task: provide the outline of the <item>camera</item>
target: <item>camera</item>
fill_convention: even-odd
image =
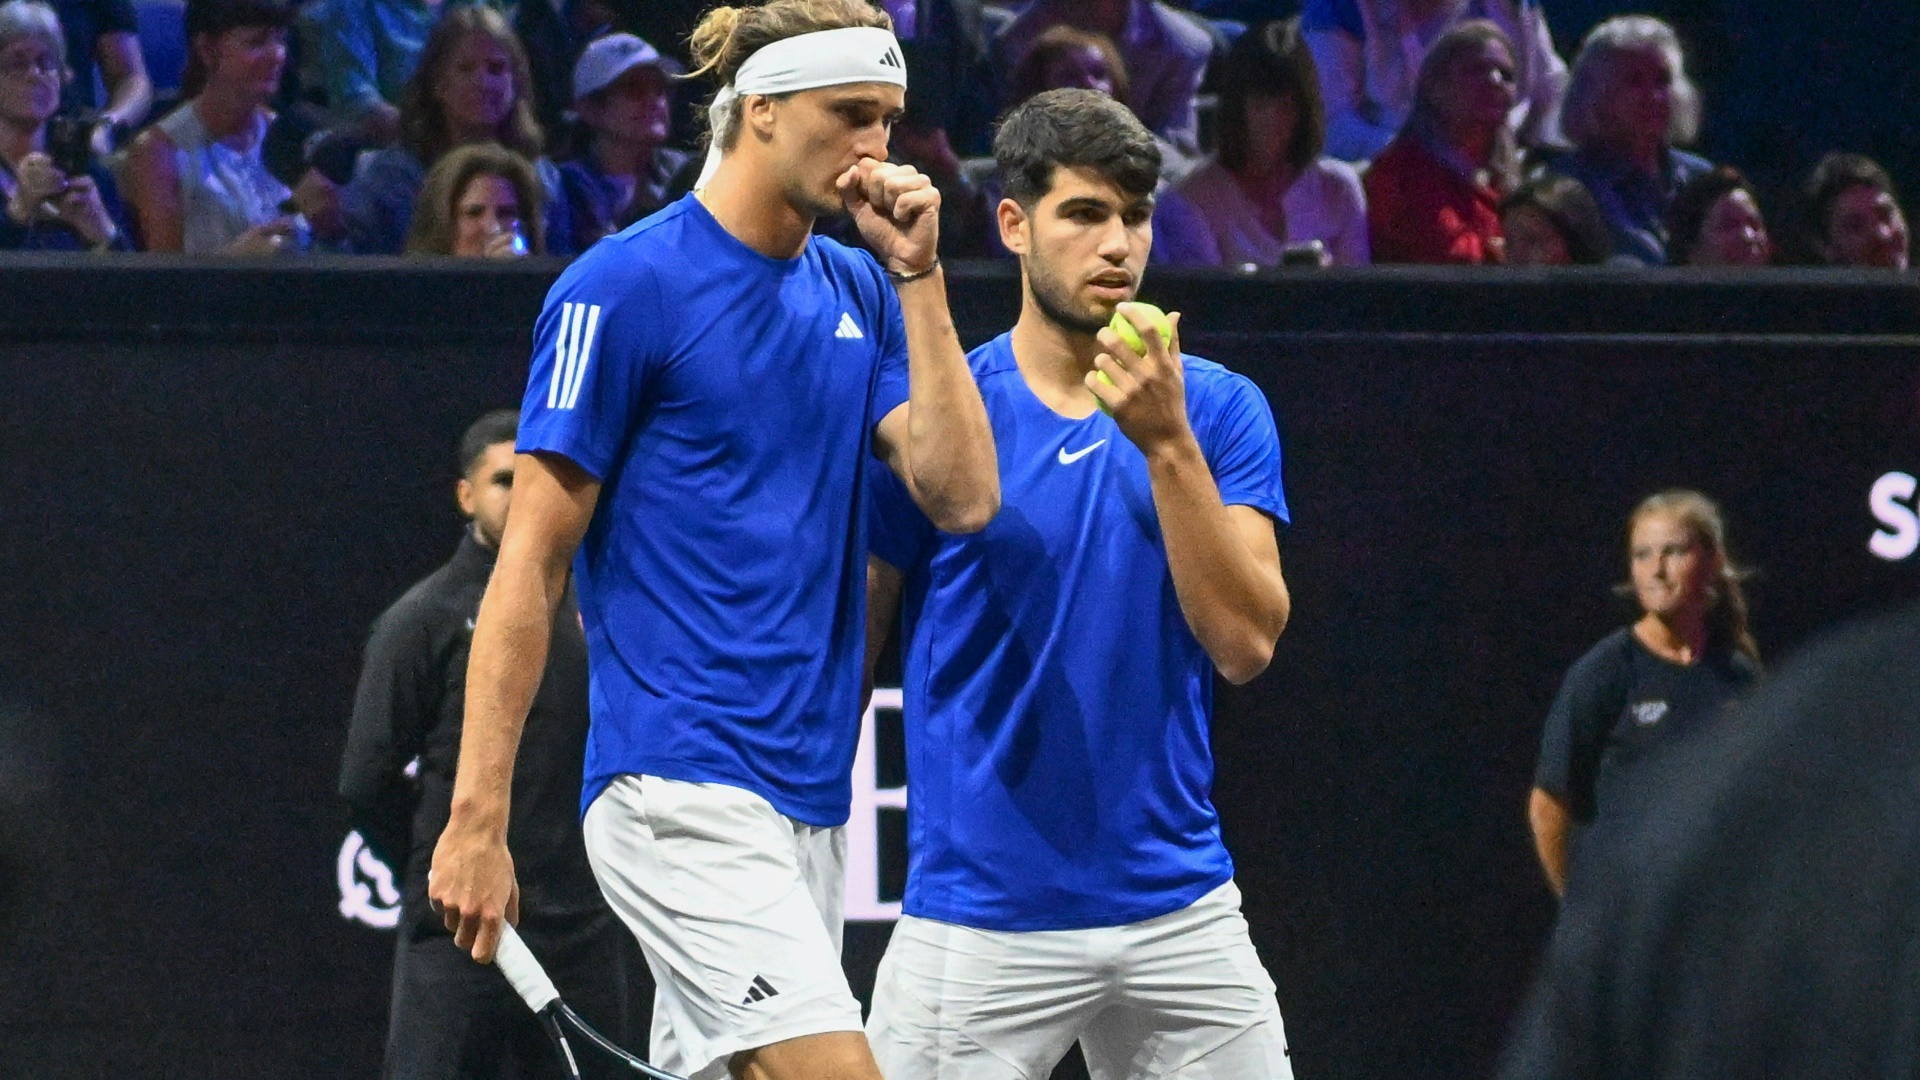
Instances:
[[[87,176],[94,162],[93,147],[94,134],[101,122],[96,114],[61,114],[53,117],[48,121],[45,140],[47,152],[55,168],[69,178]]]

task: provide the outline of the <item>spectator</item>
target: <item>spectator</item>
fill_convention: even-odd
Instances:
[[[325,79],[325,98],[335,123],[355,126],[370,142],[385,146],[399,139],[400,128],[399,103],[430,32],[441,12],[442,0],[325,0],[319,32],[319,63]]]
[[[470,258],[507,258],[546,253],[541,215],[544,191],[532,164],[520,155],[493,142],[463,145],[445,154],[427,175],[420,192],[405,249],[409,255],[437,255]]]
[[[583,54],[574,72],[575,109],[588,136],[582,157],[560,167],[560,189],[569,206],[568,216],[574,231],[569,246],[577,252],[665,206],[670,181],[688,163],[689,154],[663,146],[670,134],[672,99],[669,78],[678,68],[649,44],[632,35],[616,34],[594,41]]]
[[[1010,108],[1045,90],[1061,88],[1080,88],[1096,90],[1122,101],[1127,99],[1130,87],[1125,63],[1111,39],[1102,34],[1087,32],[1063,25],[1049,28],[1035,39],[1011,74],[1008,85],[1007,103]]]
[[[127,250],[123,211],[111,175],[93,161],[85,127],[65,124],[69,138],[49,140],[49,122],[60,106],[62,82],[69,75],[61,27],[53,9],[35,0],[14,0],[0,5],[0,194],[6,198],[5,214],[0,217],[0,250]]]
[[[1806,189],[1820,258],[1829,265],[1907,270],[1910,259],[1909,228],[1890,176],[1876,163],[1860,154],[1836,153],[1827,155],[1811,174]]]
[[[399,253],[404,246],[414,203],[428,170],[453,148],[469,143],[496,142],[536,163],[548,207],[545,226],[554,253],[570,254],[572,234],[556,168],[540,154],[545,140],[533,114],[528,62],[516,36],[501,14],[487,7],[462,7],[450,10],[434,28],[403,98],[400,144],[372,154],[343,196],[350,241],[360,253]]]
[[[1677,192],[1669,212],[1669,258],[1674,266],[1763,266],[1769,264],[1774,250],[1754,191],[1744,174],[1729,166],[1721,166],[1693,178]]]
[[[185,17],[191,53],[182,88],[186,101],[136,140],[127,161],[129,195],[144,246],[148,251],[243,255],[268,254],[299,247],[297,222],[283,207],[292,192],[265,167],[262,149],[273,115],[266,104],[277,91],[287,58],[286,32],[293,13],[279,0],[189,0]]]
[[[1552,167],[1584,183],[1598,202],[1613,238],[1613,252],[1648,266],[1667,264],[1667,214],[1676,193],[1689,181],[1713,167],[1706,160],[1673,147],[1694,141],[1700,126],[1700,98],[1686,74],[1678,37],[1668,24],[1647,16],[1626,16],[1606,20],[1588,34],[1575,61],[1563,116],[1564,132],[1577,149]]]
[[[1517,150],[1508,118],[1515,98],[1514,59],[1506,34],[1490,21],[1472,20],[1455,25],[1437,40],[1420,68],[1413,108],[1402,131],[1368,169],[1364,180],[1374,261],[1381,263],[1494,263],[1504,261],[1504,241],[1499,210],[1504,195],[1515,187]]]
[[[1612,243],[1596,202],[1582,184],[1568,177],[1547,175],[1526,184],[1507,198],[1500,209],[1506,260],[1511,265],[1541,266],[1564,265],[1595,265],[1606,261]]]
[[[105,156],[146,118],[153,102],[154,86],[145,66],[134,5],[128,0],[56,0],[55,7],[64,33],[66,65],[71,72],[63,91],[63,108],[73,112],[99,111],[102,122],[95,140],[95,153]],[[103,104],[97,91],[102,86],[107,94]]]
[[[1312,56],[1301,40],[1297,21],[1267,23],[1252,28],[1234,42],[1214,78],[1219,97],[1219,149],[1215,156],[1183,181],[1178,194],[1198,211],[1206,232],[1198,261],[1213,265],[1279,265],[1287,248],[1318,244],[1331,265],[1364,265],[1371,261],[1365,198],[1359,177],[1351,165],[1323,157],[1325,118]]]
[[[1046,31],[1060,24],[1105,36],[1114,43],[1130,75],[1128,93],[1122,98],[1151,130],[1188,156],[1198,153],[1198,120],[1196,97],[1215,43],[1211,32],[1193,17],[1157,0],[1033,0],[1002,32],[1001,51],[1015,70]]]
[[[1414,109],[1418,74],[1428,51],[1445,33],[1465,20],[1483,19],[1499,27],[1511,45],[1517,82],[1511,124],[1525,145],[1554,145],[1560,141],[1558,115],[1569,77],[1566,64],[1555,51],[1539,0],[1307,0],[1303,13],[1303,35],[1315,58],[1327,109],[1327,153],[1344,160],[1361,161],[1374,157],[1397,135]]]

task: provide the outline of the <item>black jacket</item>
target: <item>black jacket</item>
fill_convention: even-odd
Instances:
[[[448,819],[463,720],[466,669],[475,617],[494,563],[494,553],[478,544],[469,531],[448,563],[412,587],[375,622],[366,650],[338,786],[353,811],[354,822],[375,852],[396,869],[404,867],[403,921],[417,930],[439,922],[426,916],[425,889],[434,846]],[[522,918],[565,918],[604,908],[583,847],[579,805],[588,719],[587,650],[571,586],[555,619],[547,664],[522,735],[513,780],[508,838],[519,884]],[[417,774],[409,778],[405,771],[417,759]]]

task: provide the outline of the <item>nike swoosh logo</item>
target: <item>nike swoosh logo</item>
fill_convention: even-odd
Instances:
[[[1058,462],[1063,465],[1069,465],[1091,453],[1106,443],[1108,439],[1103,439],[1078,451],[1069,453],[1063,445],[1058,452]]]

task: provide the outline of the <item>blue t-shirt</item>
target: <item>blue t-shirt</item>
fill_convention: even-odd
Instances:
[[[983,532],[962,536],[938,532],[884,466],[869,466],[875,482],[870,542],[873,554],[905,572],[902,612],[910,867],[903,908],[910,915],[994,930],[1027,931],[1124,925],[1179,910],[1229,879],[1233,870],[1210,798],[1213,770],[1209,736],[1214,667],[1179,609],[1144,457],[1105,413],[1074,421],[1055,413],[1031,393],[1004,334],[969,355],[993,429],[1001,478],[1002,509]],[[1188,417],[1224,499],[1286,521],[1279,441],[1267,400],[1249,380],[1207,360],[1184,357]]]
[[[585,763],[583,809],[619,774],[731,784],[763,796],[781,813],[811,825],[836,826],[848,818],[864,633],[867,472],[873,425],[908,397],[905,330],[896,295],[871,257],[816,236],[796,260],[766,258],[728,234],[691,195],[596,245],[560,275],[539,318],[517,448],[562,454],[603,483],[599,501],[574,563],[589,649],[591,725]]]

